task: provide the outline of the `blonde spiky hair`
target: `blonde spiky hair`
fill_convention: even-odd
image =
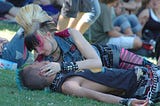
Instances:
[[[16,17],[16,19],[17,23],[23,27],[24,29],[25,34],[27,35],[32,33],[36,31],[39,27],[40,23],[42,23],[47,21],[51,21],[53,20],[51,16],[50,16],[43,10],[42,9],[39,5],[35,4],[30,4],[28,5],[27,5],[21,8],[19,12]]]

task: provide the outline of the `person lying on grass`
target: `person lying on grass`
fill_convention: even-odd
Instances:
[[[128,106],[146,106],[155,102],[159,102],[159,94],[160,90],[158,87],[160,83],[159,81],[159,77],[157,77],[157,76],[160,71],[158,68],[154,67],[150,68],[142,67],[138,67],[131,69],[127,70],[121,69],[109,68],[103,67],[104,71],[104,72],[93,73],[93,72],[88,69],[73,71],[66,71],[62,70],[59,72],[55,74],[49,75],[44,74],[46,73],[42,73],[40,68],[45,65],[49,63],[48,61],[44,61],[42,62],[36,62],[30,65],[26,66],[23,70],[19,71],[18,70],[17,78],[20,86],[19,87],[28,89],[33,90],[42,90],[46,88],[47,87],[53,92],[58,92],[62,93],[76,96],[81,97],[85,97],[89,98],[108,103],[122,104]]]
[[[52,68],[56,69],[54,70],[49,71],[52,73],[60,71],[61,65],[66,65],[71,66],[72,71],[73,70],[78,69],[95,69],[94,72],[98,72],[102,71],[95,68],[100,68],[103,66],[110,67],[127,69],[135,67],[137,65],[146,66],[150,66],[153,64],[139,56],[132,53],[124,49],[114,45],[96,45],[98,44],[93,45],[88,42],[79,31],[70,28],[60,32],[57,31],[55,23],[51,21],[52,17],[48,16],[46,12],[42,10],[39,6],[34,4],[31,4],[21,8],[17,16],[16,17],[17,22],[24,28],[25,38],[25,44],[26,48],[30,51],[34,50],[38,55],[37,60],[39,61],[48,60],[52,62],[54,61],[54,63],[50,64],[49,62],[46,67],[48,68]],[[46,70],[45,66],[42,70]]]
[[[97,72],[105,71],[104,70],[96,69],[102,67],[101,62],[102,60],[103,66],[120,68],[127,69],[135,67],[136,65],[147,66],[152,66],[152,63],[149,62],[141,57],[138,56],[124,49],[117,46],[111,45],[90,45],[79,32],[73,29],[67,29],[61,32],[57,32],[55,28],[55,24],[49,20],[50,21],[42,22],[41,23],[41,18],[42,20],[44,16],[39,13],[45,13],[36,5],[29,5],[24,8],[21,9],[18,16],[16,16],[17,19],[19,24],[22,25],[25,30],[25,44],[29,51],[30,50],[34,50],[38,53],[38,57],[37,60],[40,61],[46,60],[53,61],[47,63],[41,68],[41,72],[45,74],[46,75],[51,76],[58,72],[62,69],[66,71],[72,71],[88,69],[93,69],[90,71]],[[36,13],[37,15],[36,14],[33,18],[32,13]],[[34,10],[38,10],[39,8],[39,12],[34,12]],[[28,18],[29,15],[32,18]],[[23,18],[20,17],[23,16]],[[32,9],[35,8],[37,9]],[[34,27],[37,26],[39,27]]]
[[[18,67],[18,68],[22,66],[27,63],[28,65],[28,63],[32,63],[33,61],[34,60],[32,55],[31,52],[30,52],[25,48],[24,47],[24,35],[23,30],[24,29],[20,28],[18,30],[11,40],[9,42],[7,39],[0,37],[0,58],[3,59],[11,61],[17,63]]]

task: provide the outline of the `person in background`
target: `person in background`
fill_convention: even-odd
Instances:
[[[63,3],[60,16],[59,17],[57,27],[58,30],[61,31],[67,28],[74,28],[79,31],[83,34],[89,27],[92,23],[93,24],[100,14],[100,12],[99,1],[97,0],[75,0],[77,1],[73,0],[64,0]]]
[[[5,1],[0,1],[0,17],[6,18],[6,19],[14,21],[16,20],[14,19],[19,10],[19,7],[14,6],[14,5],[9,2]]]
[[[160,40],[160,29],[159,31],[160,24],[160,20],[159,22],[160,16],[160,12],[159,14],[160,8],[160,1],[158,0],[152,0],[148,1],[148,3],[149,7],[145,8],[142,12],[139,13],[139,19],[143,27],[142,32],[144,39],[145,39],[149,42],[151,42],[151,43],[155,49],[155,56],[158,61],[158,65],[160,65],[159,62],[160,64],[159,60],[160,60],[159,58],[160,54],[160,42],[159,44]]]
[[[141,33],[142,27],[139,21],[137,16],[134,14],[129,14],[124,12],[124,7],[122,7],[122,3],[124,2],[120,2],[117,4],[118,5],[114,7],[115,11],[115,15],[114,18],[113,23],[115,27],[119,27],[120,28],[120,32],[121,32],[127,35],[131,35],[135,34],[141,37]]]
[[[137,14],[137,13],[140,7],[141,9],[142,5],[142,1],[144,0],[122,0],[122,6],[126,11],[127,13],[132,14]]]
[[[138,49],[142,47],[142,42],[140,38],[138,36],[132,35],[129,36],[122,33],[118,31],[117,30],[114,26],[113,23],[113,7],[118,5],[117,4],[121,1],[117,0],[111,0],[113,1],[107,0],[100,0],[101,13],[97,20],[93,23],[89,29],[89,33],[86,33],[86,36],[91,36],[91,43],[102,44],[104,45],[109,44],[113,44],[118,46],[123,47],[127,49]]]

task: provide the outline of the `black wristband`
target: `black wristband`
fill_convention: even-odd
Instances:
[[[79,69],[78,64],[77,66],[76,62],[61,62],[61,68],[62,72],[66,72],[75,71]]]
[[[128,106],[129,99],[127,98],[120,100],[119,102],[121,105]]]

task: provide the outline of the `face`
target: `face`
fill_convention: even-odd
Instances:
[[[39,54],[43,54],[43,55],[47,56],[51,54],[55,47],[54,44],[55,46],[54,41],[55,40],[51,40],[54,38],[49,35],[40,36],[42,35],[36,35],[37,38],[39,42],[39,45],[34,47],[36,52]]]
[[[51,76],[43,76],[41,73],[41,72],[40,68],[45,65],[46,65],[47,62],[34,62],[33,64],[29,65],[24,68],[23,69],[23,73],[24,81],[25,81],[24,83],[26,87],[33,89],[43,89],[45,87],[49,86],[53,81],[56,75],[57,74],[55,74]]]
[[[40,62],[36,61],[35,62],[25,67],[24,66],[24,70],[35,69],[38,71],[40,71],[40,68],[45,65],[48,64],[48,61],[44,61]]]
[[[114,1],[113,3],[109,4],[114,7],[117,7],[118,3],[119,5],[119,0]]]
[[[153,6],[154,9],[160,9],[160,0],[152,0],[151,2]]]
[[[36,74],[37,76],[47,80],[49,83],[52,82],[55,77],[56,74],[53,75],[48,77],[46,76],[41,75],[41,74],[40,70],[41,72],[40,68],[45,65],[49,63],[49,61],[45,61],[39,62],[38,61],[34,62],[34,63],[27,66],[22,69],[25,71],[31,70],[32,72],[32,74]]]
[[[122,4],[120,3],[119,2],[115,8],[114,6],[116,14],[119,15],[122,13]]]

